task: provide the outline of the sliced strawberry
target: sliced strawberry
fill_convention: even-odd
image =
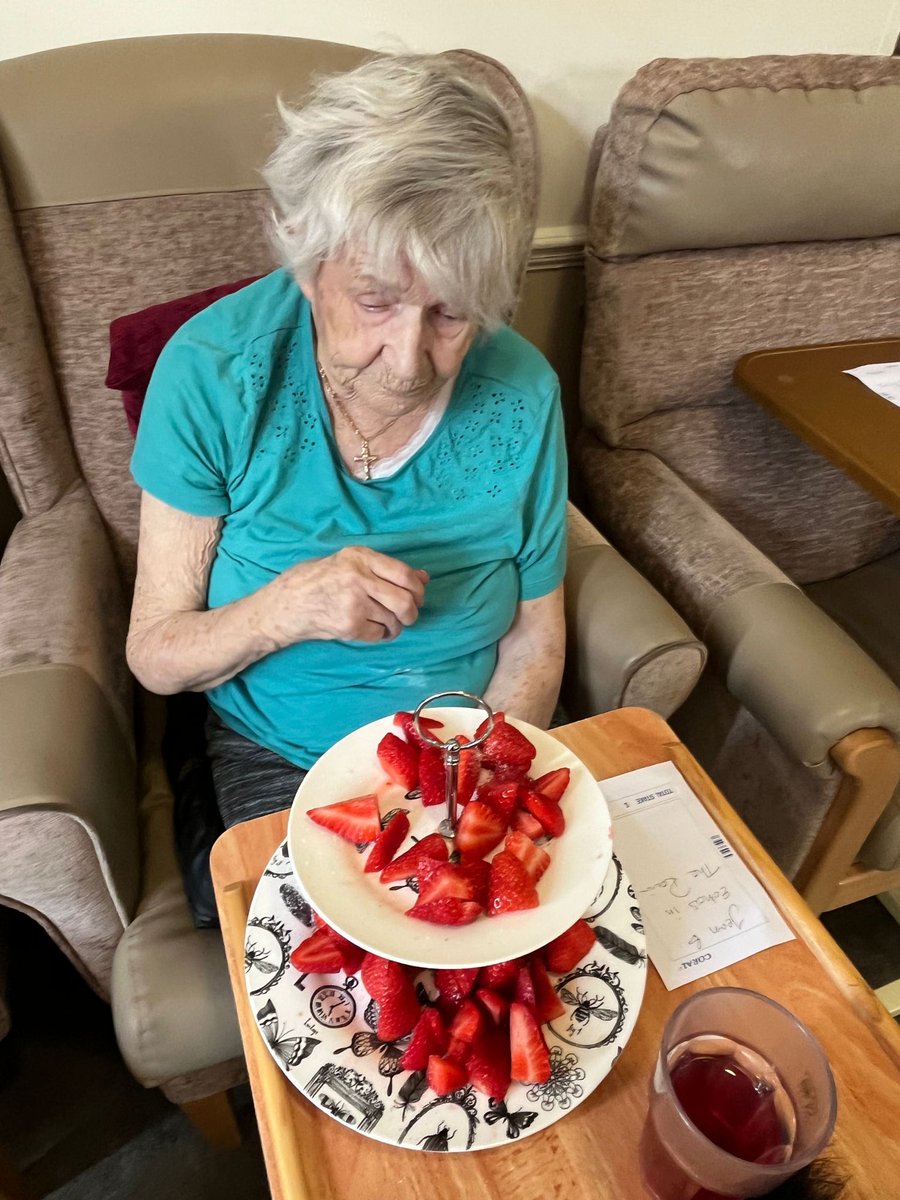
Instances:
[[[322,827],[353,843],[362,844],[373,841],[377,838],[381,830],[377,796],[370,794],[306,810],[308,817]]]
[[[369,995],[377,1001],[395,989],[403,987],[408,978],[406,968],[399,963],[368,952],[364,957],[361,967],[361,980]]]
[[[368,856],[364,868],[364,872],[371,872],[382,871],[391,861],[408,834],[410,826],[409,819],[405,812],[399,810],[388,822],[376,839]]]
[[[511,1006],[510,1013],[511,1079],[521,1083],[537,1084],[546,1082],[550,1076],[550,1055],[535,1015],[528,1006],[514,1002]]]
[[[459,1006],[472,992],[479,977],[479,968],[439,968],[434,973],[434,980],[441,997],[455,1008]]]
[[[506,1028],[489,1029],[473,1044],[466,1062],[470,1081],[476,1089],[496,1100],[503,1100],[511,1082],[510,1041]]]
[[[481,969],[478,979],[480,984],[495,991],[508,992],[514,988],[517,979],[521,961],[517,960],[507,960],[485,966]]]
[[[536,907],[539,903],[537,892],[524,867],[517,857],[504,849],[492,859],[488,893],[487,916],[495,916],[510,912]]]
[[[453,1019],[449,1030],[451,1038],[456,1038],[470,1045],[479,1036],[485,1027],[485,1019],[482,1011],[472,998],[465,999]]]
[[[478,789],[477,799],[495,810],[503,819],[506,827],[510,824],[516,810],[519,799],[519,786],[515,780],[507,781],[499,781],[495,778]]]
[[[523,733],[505,720],[495,720],[493,728],[482,746],[483,759],[484,765],[496,767],[500,765],[511,766],[520,766],[527,772],[536,754],[536,749]]]
[[[572,969],[596,944],[594,932],[584,919],[580,919],[542,949],[541,953],[549,970],[558,973],[565,973]]]
[[[480,858],[491,851],[501,842],[506,831],[506,822],[494,809],[474,799],[465,808],[457,824],[455,840],[457,849],[465,858]]]
[[[341,954],[342,970],[348,977],[358,975],[366,951],[344,938],[339,937],[337,943]]]
[[[382,1041],[391,1042],[403,1037],[412,1031],[418,1019],[421,1009],[411,981],[408,989],[393,993],[377,1001],[378,1007],[378,1018],[376,1028],[376,1034]]]
[[[393,723],[402,730],[406,737],[407,741],[421,749],[428,745],[419,735],[415,727],[414,714],[402,711],[395,714]],[[420,726],[432,737],[436,736],[436,731],[443,728],[443,723],[439,720],[422,715],[419,719]]]
[[[529,1007],[532,1011],[536,1011],[536,1001],[534,983],[528,965],[523,964],[520,968],[516,984],[514,1002]]]
[[[459,875],[468,880],[472,889],[472,899],[478,902],[483,908],[486,904],[489,884],[490,868],[489,864],[481,859],[471,859],[459,864],[456,869]]]
[[[498,763],[493,766],[492,771],[492,782],[501,783],[512,782],[521,783],[527,780],[527,767],[523,764],[512,764]]]
[[[513,815],[512,826],[513,829],[522,832],[528,837],[533,840],[545,836],[543,828],[538,820],[530,813],[530,812],[520,809]]]
[[[420,1008],[414,985],[407,970],[402,965],[372,954],[365,954],[361,968],[362,982],[378,1006],[377,1036],[384,1041],[393,1041],[411,1032],[419,1019]]]
[[[425,901],[420,900],[407,911],[407,915],[433,924],[454,926],[468,924],[476,920],[483,910],[481,905],[474,901],[464,900],[449,896]]]
[[[464,1065],[470,1049],[469,1043],[460,1039],[451,1036],[444,1057],[449,1060],[460,1065]]]
[[[499,1024],[505,1020],[509,1009],[509,1001],[498,992],[488,987],[479,987],[474,994],[483,1006],[495,1024]]]
[[[446,842],[437,832],[427,836],[392,861],[381,873],[380,879],[384,883],[398,882],[416,877],[417,863],[421,858],[432,858],[446,861],[449,856]]]
[[[340,948],[332,938],[327,930],[317,929],[293,950],[290,956],[290,962],[301,973],[318,973],[323,974],[340,972],[344,964]]]
[[[435,748],[426,746],[421,752],[419,758],[419,783],[422,805],[428,807],[444,803],[446,796],[445,777],[445,770],[442,752]]]
[[[411,1042],[399,1061],[402,1070],[426,1070],[430,1055],[443,1055],[449,1043],[449,1035],[437,1010],[428,1006],[422,1010],[413,1032]]]
[[[442,860],[428,856],[420,856],[415,864],[415,875],[419,895],[421,898],[431,882],[442,869],[451,865],[446,860]]]
[[[462,1065],[436,1055],[431,1055],[428,1061],[426,1077],[428,1086],[440,1096],[446,1095],[463,1087],[468,1081],[468,1074],[466,1068]]]
[[[565,1006],[560,999],[548,975],[543,962],[539,955],[535,954],[531,956],[529,963],[529,971],[533,986],[535,1001],[534,1007],[538,1023],[543,1025],[565,1014]]]
[[[485,716],[485,719],[480,723],[475,732],[474,737],[476,739],[481,737],[486,733],[488,726],[489,718]],[[501,709],[493,713],[494,719],[494,724],[505,721],[505,714]]]
[[[559,802],[570,782],[570,768],[562,767],[547,772],[532,783],[533,789],[550,799]]]
[[[383,769],[390,779],[408,792],[418,786],[419,770],[418,766],[419,754],[418,746],[402,739],[392,732],[387,732],[377,746],[377,757]]]
[[[440,864],[436,870],[429,870],[427,875],[421,870],[416,874],[419,881],[419,903],[428,902],[446,897],[450,897],[460,900],[471,901],[476,900],[476,888],[474,880],[463,874],[461,868],[453,864]]]
[[[503,847],[517,857],[522,863],[532,882],[536,884],[549,866],[551,861],[550,855],[519,830],[513,830],[508,833]]]
[[[477,746],[470,749],[464,749],[460,752],[457,777],[457,804],[464,807],[471,798],[478,783],[481,769],[481,751]]]
[[[522,802],[527,811],[537,819],[546,835],[553,838],[560,836],[565,828],[565,817],[558,803],[545,797],[542,793],[527,788],[522,795]]]
[[[348,976],[357,974],[360,968],[364,956],[366,952],[329,926],[319,914],[314,913],[314,917],[317,931],[325,933],[341,955],[341,968]]]

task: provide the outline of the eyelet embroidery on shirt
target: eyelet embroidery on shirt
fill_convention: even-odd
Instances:
[[[470,493],[472,484],[485,479],[485,494],[492,499],[503,494],[507,479],[521,471],[526,439],[524,414],[526,407],[521,395],[505,392],[486,379],[470,379],[465,394],[466,414],[450,422],[434,449],[434,482],[454,499],[460,500]],[[247,381],[252,394],[270,404],[269,412],[260,413],[255,454],[258,458],[271,452],[292,465],[317,446],[317,418],[307,386],[297,381],[304,379],[302,338],[296,333],[269,355],[257,348],[248,357]],[[282,382],[278,391],[270,398],[273,377]],[[501,430],[496,426],[501,413],[505,419]]]
[[[504,493],[506,481],[522,469],[522,457],[526,441],[524,422],[525,404],[520,396],[492,388],[488,381],[476,379],[469,382],[466,398],[467,413],[448,427],[435,453],[434,481],[454,499],[461,499],[470,492],[472,481],[485,480],[485,494],[492,499]],[[498,431],[496,421],[501,411],[512,416],[505,428]]]
[[[319,420],[312,407],[309,390],[303,383],[303,339],[298,331],[268,356],[263,350],[254,350],[248,357],[247,381],[252,395],[270,405],[269,411],[260,413],[256,436],[258,443],[254,453],[257,458],[271,452],[292,465],[316,447],[319,441],[315,435]],[[271,344],[279,336],[274,333],[268,340]],[[273,387],[273,378],[279,382]]]

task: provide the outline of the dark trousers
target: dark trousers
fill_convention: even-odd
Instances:
[[[263,815],[289,808],[299,785],[307,772],[275,753],[258,745],[225,725],[211,709],[206,720],[206,743],[219,811],[226,827]]]

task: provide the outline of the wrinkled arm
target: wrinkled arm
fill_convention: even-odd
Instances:
[[[491,706],[542,728],[548,728],[557,701],[564,662],[565,636],[563,605],[563,589],[561,585],[543,597],[519,602],[513,625],[499,643],[497,665],[484,697]]]
[[[222,518],[197,516],[177,510],[143,493],[137,573],[127,645],[128,664],[139,681],[151,691],[164,695],[186,690],[204,690],[225,681],[275,647],[260,632],[253,597],[211,611],[206,609],[209,574],[220,536]]]
[[[137,575],[127,649],[129,666],[145,688],[160,694],[213,688],[274,651],[305,640],[332,639],[374,642],[395,637],[418,618],[428,574],[364,547],[347,547],[332,555],[295,564],[248,596],[213,609],[207,609],[209,576],[221,533],[221,518],[197,516],[180,511],[145,493],[142,503]]]

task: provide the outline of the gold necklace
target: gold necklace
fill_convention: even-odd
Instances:
[[[361,453],[353,457],[353,462],[362,464],[363,474],[361,479],[365,482],[370,482],[372,478],[371,467],[381,457],[370,452],[370,443],[388,431],[404,414],[400,412],[391,418],[377,431],[367,436],[362,433],[353,421],[342,402],[337,396],[320,363],[316,362],[317,368],[325,393],[336,409],[360,441]]]

